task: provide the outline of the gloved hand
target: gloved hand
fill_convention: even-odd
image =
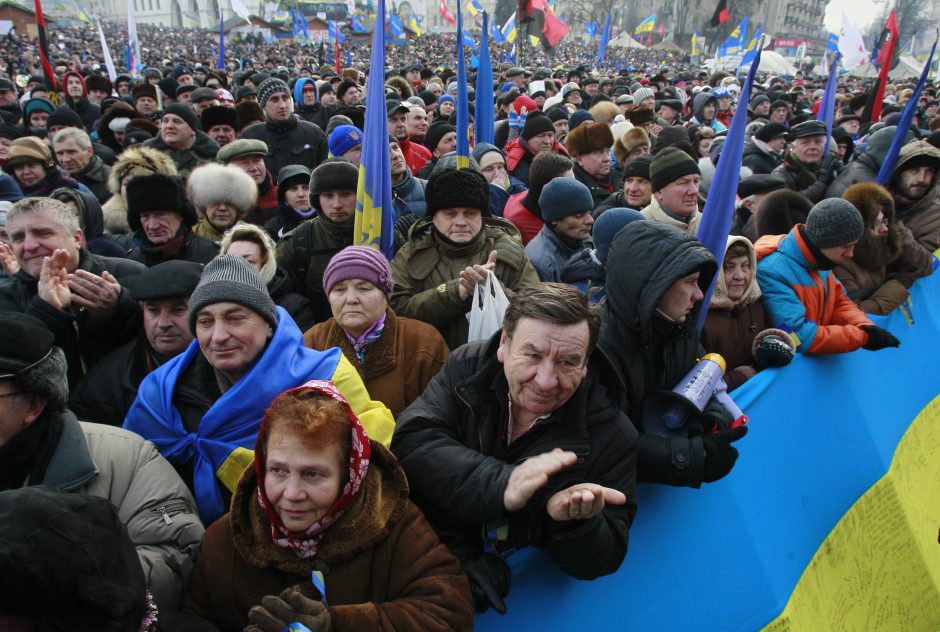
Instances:
[[[702,439],[705,452],[704,472],[703,481],[709,483],[719,480],[729,473],[737,460],[739,453],[731,444],[746,435],[748,429],[746,425],[733,429],[716,433],[704,435]]]
[[[830,184],[839,174],[838,164],[839,160],[837,155],[829,153],[821,160],[818,173],[818,179],[826,184]]]
[[[782,330],[771,328],[758,333],[754,340],[752,347],[752,354],[758,368],[781,367],[787,365],[792,361],[795,351],[795,344],[790,336]]]
[[[313,632],[329,632],[331,628],[331,616],[321,600],[308,597],[303,594],[306,587],[293,586],[286,589],[278,596],[270,595],[263,597],[261,605],[252,607],[247,615],[251,625],[245,628],[245,632],[280,632],[295,622],[303,624]]]
[[[504,614],[508,611],[503,599],[508,595],[511,581],[511,572],[505,561],[499,556],[487,553],[463,562],[463,567],[468,577],[476,611],[483,612],[492,607],[498,614]]]
[[[527,115],[524,107],[521,113],[517,113],[514,109],[510,109],[508,119],[510,128],[517,129],[521,131],[525,124]]]
[[[888,280],[895,280],[902,284],[906,289],[910,289],[918,278],[917,270],[904,270],[892,274],[888,276]]]
[[[900,347],[900,342],[890,331],[874,325],[865,325],[860,327],[869,334],[869,340],[862,348],[874,351],[889,347]]]

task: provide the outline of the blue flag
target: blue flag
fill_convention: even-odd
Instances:
[[[828,37],[827,46],[827,51],[836,52],[838,51],[839,35],[836,33],[829,33]]]
[[[456,157],[457,169],[469,168],[470,146],[469,140],[470,134],[467,77],[464,46],[461,42],[457,47],[457,103],[456,114],[457,118],[456,125]],[[460,40],[462,43],[464,35],[461,6],[459,1],[457,7],[457,31],[461,36]]]
[[[494,23],[490,23],[489,30],[490,28],[489,34],[493,41],[498,43],[506,40],[503,34],[497,23],[493,22]]]
[[[698,327],[701,331],[707,313],[717,279],[717,274],[722,274],[722,265],[735,208],[737,186],[739,181],[741,159],[743,153],[744,135],[747,124],[747,108],[738,106],[732,119],[703,211],[703,215],[696,236],[718,260],[718,272],[705,295],[699,316]],[[757,69],[760,64],[761,52],[758,48],[741,93],[739,103],[748,103]]]
[[[366,33],[367,29],[362,24],[358,16],[353,15],[351,19],[351,26],[354,32],[359,33]]]
[[[494,96],[493,87],[492,61],[490,56],[488,31],[488,13],[484,11],[482,17],[482,28],[479,51],[479,62],[476,80],[475,97],[475,142],[482,142],[493,143],[495,132]]]
[[[391,182],[389,144],[384,81],[368,81],[365,118],[354,227],[354,244],[368,246],[378,249],[390,260],[394,254],[394,226],[395,218]],[[370,61],[370,76],[385,77],[385,31],[382,19],[375,21]],[[385,0],[377,0],[377,16],[385,16]]]
[[[301,20],[292,6],[289,10],[292,20],[292,37],[299,40],[303,35],[303,28],[301,24]]]
[[[472,50],[476,50],[476,45],[474,41],[473,36],[469,32],[463,31],[461,35],[462,37],[462,42],[464,46],[468,47]]]
[[[891,180],[901,148],[905,141],[906,133],[909,128],[915,112],[918,107],[919,99],[927,80],[932,64],[938,41],[935,39],[928,59],[924,66],[922,73],[913,93],[907,103],[897,126],[897,132],[894,136],[892,143],[876,178],[878,184],[884,185]]]
[[[304,39],[308,41],[310,37],[309,34],[308,22],[301,9],[298,6],[297,12],[301,27]]]
[[[606,53],[606,48],[610,37],[611,19],[610,11],[608,12],[605,21],[597,56],[595,63],[595,67],[599,69],[602,60]]]
[[[220,9],[219,20],[220,24],[219,29],[219,48],[217,64],[217,69],[225,69],[225,55],[224,32],[224,18],[223,9]]]
[[[836,53],[831,66],[829,76],[819,110],[817,119],[826,123],[827,131],[826,143],[824,153],[828,153],[831,138],[834,115],[838,73],[838,67],[841,55]]]
[[[332,20],[328,20],[328,35],[332,42],[336,42],[337,40],[342,44],[345,40],[344,36],[338,27],[337,23]]]
[[[393,13],[389,15],[389,27],[390,33],[394,38],[399,39],[405,37],[405,30],[399,18]]]

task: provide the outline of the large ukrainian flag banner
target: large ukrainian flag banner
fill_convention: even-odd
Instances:
[[[912,289],[912,326],[900,311],[871,320],[893,332],[902,342],[900,348],[817,357],[798,354],[789,367],[764,371],[732,394],[750,419],[750,433],[736,445],[742,454],[729,477],[698,490],[649,485],[638,486],[638,513],[632,529],[628,556],[618,573],[588,583],[563,575],[544,553],[526,550],[508,558],[514,574],[505,616],[489,612],[477,618],[477,628],[489,632],[525,630],[684,630],[709,631],[940,630],[940,367],[940,273],[918,281]]]
[[[357,198],[354,225],[354,244],[368,246],[379,249],[390,261],[394,254],[394,225],[395,219],[390,174],[390,162],[387,119],[383,78],[385,74],[385,37],[384,18],[378,20],[374,32],[367,91],[362,153],[357,190]],[[377,0],[377,16],[385,16],[385,0]]]

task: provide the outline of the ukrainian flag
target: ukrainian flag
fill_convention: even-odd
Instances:
[[[412,31],[419,37],[423,34],[423,28],[420,19],[415,12],[411,17],[409,25]]]
[[[478,0],[468,0],[466,7],[469,12],[474,16],[479,16],[484,10],[482,6]]]
[[[517,35],[516,20],[516,13],[514,12],[506,22],[501,30],[503,40],[509,43],[513,43]]]
[[[354,244],[373,247],[379,250],[390,260],[394,254],[394,223],[395,217],[391,184],[387,117],[386,113],[384,85],[382,81],[370,80],[367,87],[366,108],[361,160],[357,190],[356,210],[354,224]],[[374,29],[370,63],[370,77],[385,77],[385,30],[383,24]],[[385,0],[377,0],[377,16],[385,16]]]
[[[698,36],[697,30],[695,30],[692,35],[691,40],[691,55],[696,56],[698,52],[697,44]]]
[[[643,21],[635,28],[634,32],[635,34],[646,33],[652,32],[655,26],[656,14],[654,13]]]
[[[457,169],[469,168],[470,144],[470,135],[466,64],[463,37],[464,35],[461,7],[458,1],[457,6],[457,31],[460,37],[458,37],[457,66],[457,120],[456,129],[457,133],[456,156]]]
[[[539,46],[540,40],[539,36],[535,35],[529,35],[528,38],[531,46],[536,48]]]
[[[739,66],[742,66],[750,64],[756,56],[758,47],[760,43],[763,34],[762,30],[762,26],[759,25],[752,39],[745,49],[745,51]]]

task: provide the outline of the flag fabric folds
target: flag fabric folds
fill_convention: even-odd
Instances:
[[[351,27],[355,33],[365,33],[369,31],[366,28],[361,22],[358,16],[354,15],[351,18]]]
[[[494,22],[490,22],[489,27],[489,35],[494,42],[501,42],[506,41],[498,24]]]
[[[691,55],[694,56],[698,55],[698,39],[699,35],[696,29],[691,36]]]
[[[101,25],[100,20],[96,17],[95,22],[98,33],[103,55],[109,78],[112,82],[116,82],[117,74],[116,69],[108,46],[106,38]]]
[[[654,13],[639,24],[637,26],[634,30],[634,34],[646,33],[650,33],[654,30],[656,18],[656,14]],[[605,29],[607,28],[605,22]]]
[[[610,38],[611,18],[610,12],[609,11],[606,17],[596,60],[595,61],[595,67],[599,68],[602,60],[606,53],[606,48]]]
[[[374,28],[370,62],[370,77],[380,79],[368,81],[362,150],[357,191],[356,212],[354,222],[354,244],[368,246],[378,249],[390,260],[394,253],[394,232],[395,210],[393,204],[391,182],[387,116],[385,102],[385,88],[382,79],[385,75],[385,30],[380,17]],[[385,15],[385,0],[377,0],[377,16]]]
[[[719,0],[711,19],[710,24],[712,28],[714,28],[726,22],[730,17],[727,0]]]
[[[246,21],[250,26],[251,24],[250,15],[248,10],[243,1],[244,0],[230,0],[230,4],[233,11],[237,15]]]
[[[220,8],[219,15],[219,40],[217,65],[217,69],[225,69],[225,54],[224,31],[224,10]]]
[[[468,0],[466,7],[469,12],[474,16],[480,16],[483,12],[483,8],[479,1],[480,0]]]
[[[544,44],[551,48],[557,45],[560,40],[570,33],[571,28],[558,17],[550,7],[546,6],[543,16],[543,28],[542,32]]]
[[[397,39],[405,38],[405,29],[399,18],[392,12],[389,16],[389,30],[391,35]]]
[[[409,25],[412,31],[419,37],[423,34],[423,26],[420,19],[418,15],[413,12],[410,20]]]
[[[829,75],[820,106],[817,119],[826,123],[827,133],[826,143],[824,154],[828,153],[831,137],[833,124],[838,74],[838,69],[840,57],[837,52],[831,64]]]
[[[762,26],[758,26],[753,37],[746,47],[742,60],[739,66],[742,66],[750,64],[756,56],[756,52],[763,34],[762,30]]]
[[[479,48],[478,63],[475,92],[475,101],[477,105],[474,117],[476,142],[482,142],[493,143],[495,134],[495,115],[493,107],[494,99],[492,64],[489,47],[489,18],[488,13],[484,11],[482,15],[482,29]]]
[[[129,60],[128,69],[132,76],[139,76],[141,65],[141,61],[140,44],[137,31],[136,21],[134,13],[132,0],[128,0],[127,4],[128,10],[128,40]],[[36,0],[37,6],[40,0]],[[157,92],[159,97],[160,92],[159,89]]]
[[[876,179],[878,184],[884,185],[891,180],[901,148],[905,142],[906,132],[910,127],[915,112],[918,108],[920,96],[927,82],[927,78],[930,72],[937,46],[937,40],[935,39],[928,59],[925,64],[918,82],[902,113],[901,118],[897,126],[898,133],[894,135],[890,148],[882,164]]]
[[[838,38],[837,50],[842,54],[842,64],[844,69],[849,70],[853,70],[867,61],[868,57],[862,36],[858,30],[847,18],[843,12],[842,20],[842,24]]]
[[[716,170],[710,192],[702,212],[702,217],[696,236],[717,259],[719,274],[722,269],[722,264],[736,204],[736,197],[747,119],[747,108],[738,106],[732,119]],[[758,47],[740,96],[740,103],[748,103],[757,70],[760,64],[761,51]],[[717,279],[716,275],[704,297],[698,320],[698,329],[702,329]]]
[[[450,11],[446,4],[446,0],[439,0],[438,4],[438,8],[439,12],[446,22],[452,26],[456,26],[457,22],[453,15]]]
[[[748,26],[748,19],[746,16],[724,42],[719,49],[719,56],[723,57],[730,55],[734,55],[742,52],[746,44],[746,34]]]
[[[516,20],[517,14],[515,11],[507,20],[501,30],[503,41],[513,44],[517,36],[517,31]]]
[[[467,74],[463,41],[461,37],[457,48],[457,75],[456,142],[456,159],[457,169],[469,168],[470,146],[470,139],[469,112],[467,82]],[[457,30],[460,35],[464,36],[461,7],[458,2],[457,9]]]
[[[896,12],[893,8],[880,36],[876,47],[877,53],[875,64],[880,68],[887,64],[890,66],[895,50],[899,33]]]
[[[43,70],[46,80],[53,91],[58,90],[58,84],[54,70],[48,57],[48,48],[45,19],[40,0],[35,0],[35,13],[38,32],[39,43],[38,50]]]
[[[328,35],[331,40],[335,41],[337,40],[341,43],[345,42],[345,37],[340,30],[336,22],[331,19],[328,23]]]

